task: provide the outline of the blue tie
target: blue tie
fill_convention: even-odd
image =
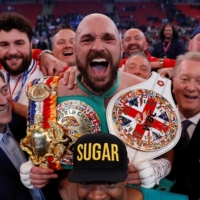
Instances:
[[[3,141],[7,148],[5,149],[4,147],[4,150],[7,155],[12,161],[13,165],[15,166],[19,173],[20,170],[20,167],[22,163],[26,162],[26,158],[25,157],[21,151],[20,147],[19,146],[15,141],[13,137],[9,134],[5,134],[3,138]]]
[[[190,139],[187,129],[192,123],[192,122],[188,120],[184,120],[182,123],[182,127],[181,140],[184,140],[186,146],[187,146],[190,140]]]
[[[10,160],[12,161],[13,167],[15,167],[16,168],[18,172],[20,171],[20,167],[22,163],[26,162],[26,159],[20,147],[13,137],[12,137],[9,133],[4,135],[2,140],[7,148],[4,148],[5,153]],[[33,199],[36,200],[45,200],[45,196],[44,198],[42,191],[36,188],[36,189],[29,190],[28,194],[30,192]],[[20,179],[21,178],[19,178],[19,182],[22,186]],[[25,188],[28,192],[28,190],[23,186],[24,190]],[[18,174],[18,176],[19,176],[19,172]]]

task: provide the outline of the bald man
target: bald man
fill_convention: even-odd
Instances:
[[[128,56],[129,57],[132,53],[139,52],[144,52],[147,56],[151,64],[152,69],[156,70],[162,68],[173,68],[175,64],[175,60],[164,58],[166,59],[161,59],[154,57],[153,57],[149,54],[147,50],[148,44],[146,40],[146,38],[143,32],[138,29],[134,28],[127,30],[124,34],[122,42],[123,46],[125,52],[127,57],[124,59],[121,60],[120,65],[120,69],[126,62]]]
[[[150,77],[151,71],[151,65],[145,53],[141,52],[137,52],[132,54],[128,57],[128,58],[125,64],[124,71],[124,72],[128,73],[133,74],[142,78],[147,79]]]
[[[121,47],[120,40],[117,28],[111,19],[104,15],[100,14],[92,14],[85,17],[79,25],[76,32],[75,43],[77,67],[81,73],[77,76],[78,86],[71,90],[64,86],[61,78],[58,84],[58,101],[66,96],[80,96],[88,97],[94,101],[100,108],[104,114],[105,119],[106,117],[106,108],[111,98],[121,90],[139,83],[145,80],[137,76],[122,72],[118,72],[118,68],[121,55]],[[62,175],[59,184],[60,193],[63,199],[77,199],[76,192],[76,186],[68,182],[65,175]],[[30,179],[29,184],[38,187],[38,184],[43,177],[42,176],[45,170],[31,165],[30,172],[26,175]],[[137,170],[133,164],[129,164],[129,168],[128,183],[138,185],[142,184],[145,185],[145,180],[140,179],[140,175],[139,174],[144,168]],[[164,176],[168,174],[170,170],[170,166],[173,158],[170,152],[166,154],[160,159],[159,163],[162,163],[163,168],[162,168]],[[156,177],[160,177],[155,174],[149,174],[147,175],[153,177],[153,181],[146,187],[150,187],[159,181]],[[24,174],[24,168],[27,169],[25,163],[21,168],[21,172]],[[151,167],[152,166],[148,163],[153,161],[146,161],[147,165]],[[157,171],[152,169],[151,172]]]

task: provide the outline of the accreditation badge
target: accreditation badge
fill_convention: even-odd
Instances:
[[[109,131],[121,139],[127,146],[128,155],[130,163],[135,163],[155,158],[165,153],[174,147],[178,141],[181,135],[181,125],[179,115],[171,95],[171,80],[162,77],[153,71],[151,77],[147,80],[139,84],[130,87],[117,93],[110,101],[107,108],[107,119]]]

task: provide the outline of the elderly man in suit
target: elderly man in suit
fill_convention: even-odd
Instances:
[[[174,163],[171,174],[169,176],[170,179],[176,179],[176,182],[171,191],[188,195],[190,200],[198,200],[200,195],[199,189],[200,171],[200,165],[199,161],[200,155],[200,148],[199,144],[200,140],[200,133],[199,135],[200,127],[200,67],[200,54],[197,52],[190,52],[183,55],[179,56],[176,62],[175,71],[173,82],[174,89],[173,90],[177,103],[181,119],[182,125],[182,134],[178,144],[174,147],[175,155]]]

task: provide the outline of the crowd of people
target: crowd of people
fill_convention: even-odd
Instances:
[[[91,14],[83,18],[75,31],[70,26],[59,26],[52,37],[52,52],[46,46],[44,51],[32,48],[33,29],[28,21],[21,15],[14,13],[8,13],[0,15],[0,62],[2,66],[0,77],[0,150],[1,158],[0,174],[1,198],[21,200],[31,199],[35,200],[62,199],[66,200],[89,199],[117,199],[121,200],[146,199],[144,187],[149,190],[160,183],[163,178],[167,178],[172,184],[171,192],[162,192],[158,190],[154,190],[162,199],[166,195],[173,199],[181,199],[198,200],[200,195],[199,190],[199,180],[200,176],[199,165],[200,151],[199,147],[200,89],[200,73],[198,69],[200,62],[199,46],[200,26],[195,29],[188,43],[188,53],[176,36],[174,25],[168,24],[161,29],[161,37],[158,46],[159,51],[153,56],[148,52],[149,42],[145,34],[137,28],[132,28],[124,32],[122,42],[116,24],[107,16],[100,14]],[[41,88],[37,89],[37,84],[50,88],[50,94],[46,98],[53,97],[56,88],[57,101],[61,102],[81,96],[83,103],[90,105],[91,100],[102,114],[105,132],[109,133],[109,127],[106,120],[106,109],[113,96],[124,89],[143,83],[148,80],[150,84],[154,83],[151,78],[157,72],[168,78],[173,78],[173,93],[175,97],[182,126],[180,139],[174,148],[169,150],[157,158],[134,163],[128,163],[126,148],[122,141],[110,134],[100,133],[83,135],[74,145],[74,167],[73,171],[66,170],[56,171],[50,168],[44,168],[33,164],[33,159],[28,160],[19,145],[19,141],[26,136],[27,124],[30,131],[30,126],[42,119],[42,125],[44,129],[49,128],[50,120],[56,121],[56,98],[45,100]],[[59,167],[47,159],[45,162],[48,166]],[[94,131],[99,131],[98,120],[96,120]],[[29,86],[36,88],[26,97],[27,91],[31,90]],[[122,59],[123,50],[126,54]],[[48,33],[42,32],[44,36]],[[179,46],[178,50],[174,47]]]
[[[34,33],[33,42],[34,48],[45,49],[51,49],[51,38],[57,28],[62,24],[68,24],[76,30],[78,25],[84,16],[79,13],[68,13],[65,15],[60,15],[59,17],[55,18],[52,14],[48,14],[44,16],[38,15],[36,21],[36,27],[34,27]],[[156,16],[158,22],[162,25],[170,23],[172,24],[175,20],[177,23],[176,29],[185,50],[187,49],[188,43],[191,35],[195,28],[199,25],[199,21],[192,17],[185,15],[181,10],[177,9],[173,2],[169,3],[158,3],[158,8],[166,11],[166,18],[161,19]],[[155,25],[156,20],[153,20],[151,16],[146,16],[147,20],[147,23],[142,25],[138,25],[138,23],[133,20],[128,20],[125,22],[121,22],[117,20],[116,13],[115,12],[107,14],[115,23],[119,31],[121,39],[123,34],[127,29],[134,28],[139,28],[145,35],[148,41],[149,45],[149,49],[150,53],[154,50],[154,45],[158,42],[159,38],[159,29],[162,28]],[[130,9],[135,9],[135,6],[127,8]],[[116,10],[115,5],[113,8]]]

